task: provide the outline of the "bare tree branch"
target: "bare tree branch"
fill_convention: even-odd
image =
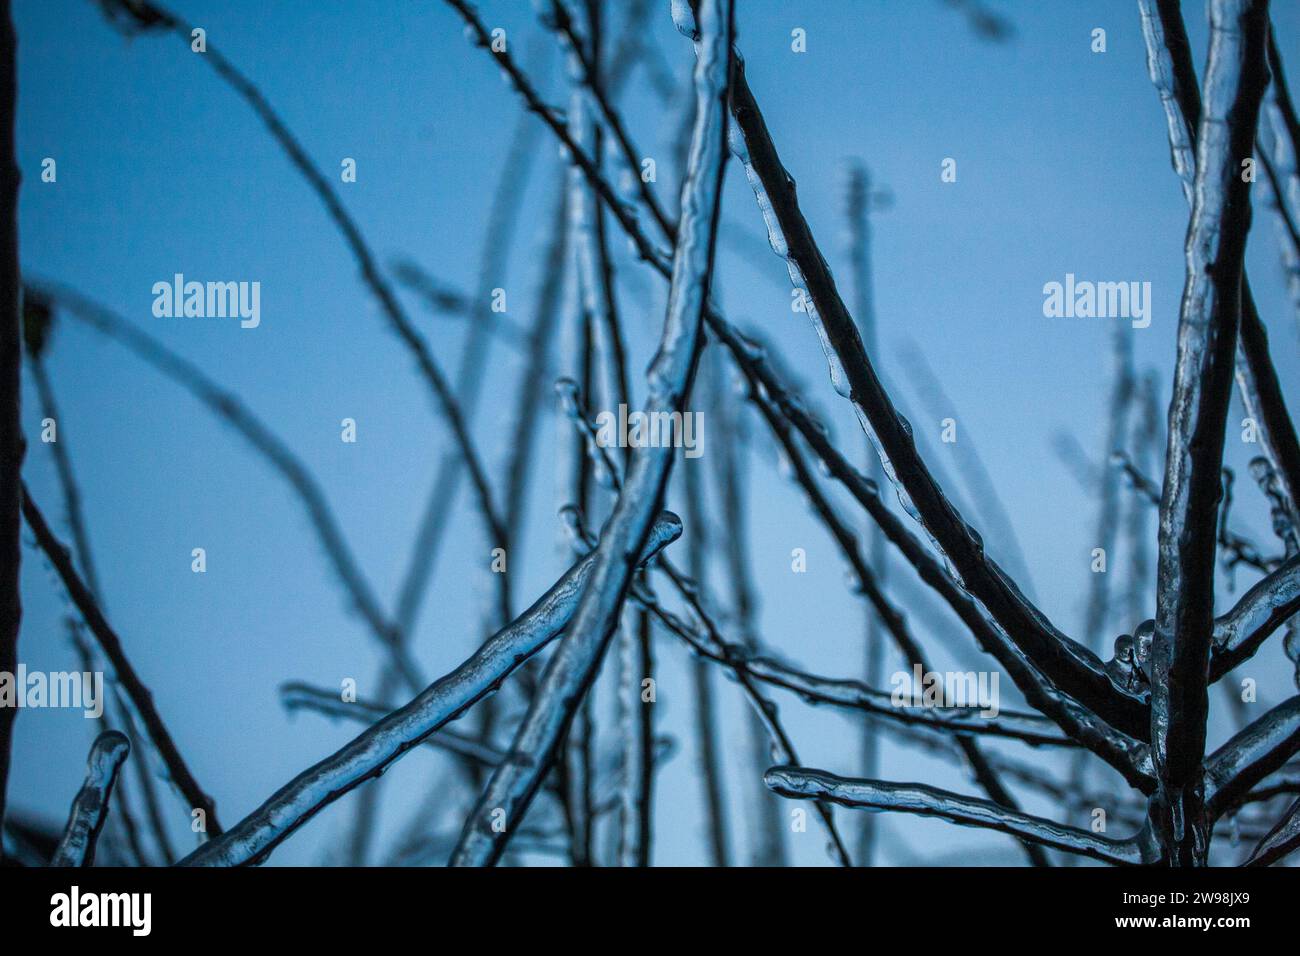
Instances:
[[[568,627],[595,567],[594,555],[576,563],[531,607],[487,641],[461,665],[426,688],[410,702],[388,715],[334,754],[301,773],[220,838],[209,842],[180,862],[187,865],[241,866],[263,861],[277,845],[327,805],[371,777],[382,774],[388,766],[495,690],[512,671]],[[654,523],[639,550],[640,564],[681,534],[681,524],[674,514],[662,513]]]
[[[49,865],[57,867],[87,867],[93,864],[97,840],[107,817],[110,798],[121,766],[130,751],[130,743],[125,735],[117,731],[109,730],[99,735],[92,746],[88,759],[84,783],[73,802],[65,830]]]
[[[962,825],[996,830],[1042,846],[1119,865],[1136,865],[1154,862],[1153,848],[1139,837],[1116,840],[1033,816],[1008,810],[989,801],[971,798],[920,784],[901,784],[844,778],[823,771],[775,766],[764,776],[768,786],[781,795],[796,799],[824,799],[855,809],[904,812],[937,817]]]
[[[172,780],[192,809],[202,810],[205,816],[206,832],[213,837],[222,833],[213,801],[200,787],[183,759],[153,702],[151,693],[139,678],[129,660],[118,636],[111,627],[73,565],[68,549],[55,536],[24,485],[22,504],[23,514],[40,547],[55,569],[74,603],[114,669],[117,680],[139,715]]]
[[[1148,733],[1145,703],[1114,684],[1097,656],[1059,632],[985,553],[977,534],[967,525],[944,494],[916,450],[909,425],[900,417],[873,369],[858,332],[796,199],[793,179],[782,164],[744,75],[743,64],[738,65],[732,109],[738,135],[731,136],[731,147],[744,165],[766,223],[774,252],[786,260],[794,287],[805,291],[806,306],[829,360],[832,385],[853,404],[863,427],[871,437],[906,509],[917,517],[953,565],[965,588],[981,601],[1015,643],[1052,682],[1120,730],[1140,738]]]
[[[1260,101],[1268,78],[1263,56],[1267,27],[1267,0],[1213,0],[1206,101],[1198,136],[1193,206],[1186,244],[1187,279],[1183,295],[1160,520],[1156,626],[1152,652],[1151,739],[1160,784],[1152,809],[1164,853],[1182,865],[1205,865],[1210,839],[1202,792],[1202,769],[1208,708],[1207,678],[1212,640],[1216,534],[1213,516],[1221,494],[1220,469],[1241,307],[1243,258],[1250,219],[1249,184],[1240,177],[1240,161],[1253,153]]]
[[[636,448],[624,487],[594,555],[595,568],[573,624],[548,663],[537,692],[512,744],[512,758],[496,772],[466,823],[452,865],[489,865],[497,861],[512,832],[522,823],[537,786],[590,683],[616,624],[634,569],[625,556],[637,552],[665,490],[675,451],[672,447]],[[698,357],[715,247],[718,204],[725,158],[726,101],[730,70],[731,4],[708,0],[703,5],[708,49],[696,69],[696,115],[689,170],[683,193],[683,218],[675,252],[668,312],[659,351],[648,371],[648,413],[680,413],[688,399]],[[492,827],[494,813],[500,828]]]
[[[417,667],[399,638],[398,630],[389,620],[351,552],[317,481],[298,457],[232,393],[223,388],[195,366],[119,316],[63,285],[33,280],[28,287],[42,297],[65,307],[70,315],[115,340],[186,389],[234,429],[283,476],[303,504],[320,543],[354,605],[374,635],[395,659],[404,679],[414,692],[424,685]]]

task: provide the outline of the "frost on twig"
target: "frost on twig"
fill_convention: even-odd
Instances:
[[[1208,818],[1212,820],[1240,804],[1254,787],[1283,766],[1300,752],[1300,696],[1295,696],[1270,710],[1239,732],[1205,759],[1203,790]]]
[[[99,735],[92,746],[88,759],[84,783],[73,801],[66,829],[49,865],[60,867],[85,867],[93,865],[96,843],[108,814],[110,798],[121,766],[131,749],[129,739],[121,732],[109,730]]]
[[[575,563],[533,606],[488,640],[461,665],[429,686],[411,701],[382,719],[334,754],[298,775],[224,835],[208,843],[181,862],[190,865],[242,865],[263,861],[275,847],[320,810],[366,780],[380,774],[393,762],[497,689],[506,676],[568,626],[594,567],[594,556]],[[680,520],[670,513],[662,513],[653,524],[640,551],[640,561],[646,560],[681,534]]]

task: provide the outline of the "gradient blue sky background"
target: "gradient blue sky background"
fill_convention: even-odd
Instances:
[[[901,350],[914,341],[943,381],[964,439],[975,442],[1014,518],[1042,608],[1068,633],[1081,631],[1097,504],[1050,450],[1053,433],[1071,431],[1094,456],[1102,450],[1112,319],[1044,319],[1042,284],[1065,277],[1152,282],[1154,322],[1132,336],[1139,368],[1159,369],[1163,411],[1172,369],[1187,210],[1168,157],[1163,113],[1149,79],[1135,1],[990,3],[1015,26],[1008,43],[984,43],[941,1],[786,3],[740,0],[737,27],[749,77],[813,228],[838,275],[845,277],[842,161],[861,157],[894,200],[873,222],[880,370],[897,388],[935,462],[954,474],[958,465],[905,378]],[[121,38],[88,1],[18,0],[21,257],[26,272],[66,282],[121,313],[238,393],[313,468],[377,594],[393,600],[438,460],[450,445],[409,358],[384,324],[323,208],[244,104],[174,35]],[[352,737],[355,726],[282,711],[276,687],[291,678],[335,687],[346,676],[371,689],[379,657],[361,620],[349,613],[297,501],[267,465],[180,388],[96,333],[62,321],[49,357],[111,618],[193,769],[229,825],[299,771]],[[339,191],[381,259],[407,254],[449,284],[472,291],[488,207],[520,106],[446,4],[175,0],[173,7],[260,86],[328,177],[355,156],[360,178]],[[862,607],[843,585],[843,563],[761,438],[749,455],[751,560],[765,641],[817,672],[847,676],[859,669]],[[855,456],[862,444],[846,404],[831,391],[821,350],[804,316],[791,314],[784,265],[762,245],[723,244],[718,271],[727,312],[772,339]],[[659,638],[658,728],[680,744],[658,776],[656,862],[694,864],[707,859],[692,734],[688,657],[666,636]],[[453,667],[476,646],[486,547],[463,492],[413,646],[428,675]],[[12,806],[60,824],[81,778],[91,728],[76,712],[28,710],[18,719]],[[512,558],[518,602],[539,594],[564,565],[558,538],[557,417],[547,405],[527,535]],[[543,133],[506,279],[512,319],[531,323],[559,156]],[[930,821],[888,817],[885,862],[1020,863],[1012,840]],[[151,286],[179,272],[200,280],[260,280],[262,326],[242,331],[235,320],[153,318]],[[24,549],[22,658],[32,670],[76,669],[61,620],[70,608],[45,560]],[[1297,406],[1297,325],[1283,286],[1271,213],[1258,208],[1248,263],[1281,378]],[[849,774],[856,769],[858,722],[781,697],[782,714],[807,764]],[[622,103],[638,144],[659,161],[659,189],[673,208],[671,141],[684,100],[663,105],[638,70]],[[637,393],[663,317],[663,283],[631,264],[618,241]],[[505,461],[518,357],[498,344],[473,433],[494,470]],[[421,749],[386,775],[383,834],[390,837],[445,774],[445,759]],[[744,701],[719,674],[735,841],[744,860]],[[273,863],[317,863],[342,841],[352,798],[337,803],[277,851]],[[891,588],[940,665],[977,666],[977,651],[957,662],[931,635],[937,626],[969,644],[953,621],[917,608],[924,596],[897,562]],[[953,766],[890,744],[882,776],[975,791]],[[524,0],[490,0],[481,11],[523,57],[539,28]],[[739,164],[731,164],[723,214],[729,229],[762,236],[762,222]],[[66,538],[49,448],[34,440],[25,467],[32,490]],[[673,30],[666,1],[651,17],[655,45],[680,82],[693,64],[691,45]],[[1262,688],[1255,715],[1293,691],[1277,641],[1250,668]],[[408,301],[445,369],[456,367],[464,323],[430,316]],[[1273,548],[1266,508],[1243,479],[1233,526]],[[1293,77],[1300,71],[1300,6],[1279,2],[1272,17]],[[787,837],[796,863],[827,863],[819,830]],[[1207,37],[1203,4],[1184,5],[1199,70]],[[1230,427],[1227,458],[1243,478],[1251,451]],[[439,831],[455,835],[463,790],[449,791]],[[542,78],[550,102],[565,103],[556,55]],[[24,393],[27,435],[40,433],[35,395]],[[1051,804],[1027,797],[1027,808],[1086,826]],[[188,811],[174,799],[176,840],[186,846]],[[339,442],[341,418],[358,420],[358,444]],[[791,548],[808,550],[808,574],[790,573]],[[1230,733],[1218,695],[1211,744]],[[40,161],[57,158],[58,184],[40,183]],[[207,548],[208,573],[190,572],[191,548]],[[958,182],[940,183],[942,158],[958,159]],[[1106,28],[1108,52],[1090,53],[1090,30]],[[807,30],[808,53],[790,52],[792,28]],[[1047,767],[1056,757],[1004,748]]]

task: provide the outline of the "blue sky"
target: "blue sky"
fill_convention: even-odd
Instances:
[[[963,438],[976,444],[1015,522],[1042,609],[1069,634],[1081,631],[1097,505],[1050,449],[1062,429],[1099,457],[1104,434],[1112,319],[1045,319],[1042,286],[1065,277],[1152,282],[1154,321],[1132,337],[1138,367],[1159,370],[1162,413],[1172,371],[1187,209],[1167,152],[1163,114],[1147,73],[1136,2],[990,4],[1015,26],[1008,43],[983,42],[939,0],[802,4],[741,0],[737,25],[748,76],[814,231],[838,276],[846,276],[842,164],[860,157],[893,200],[872,222],[880,367],[945,474],[959,468],[909,384],[901,355],[914,342],[943,382]],[[388,331],[325,211],[246,106],[176,36],[121,38],[87,1],[21,0],[14,10],[19,41],[20,244],[24,270],[67,283],[118,311],[234,391],[313,468],[377,594],[392,602],[438,461],[450,446],[408,356]],[[229,824],[356,731],[310,714],[287,717],[276,698],[282,680],[372,685],[380,658],[360,619],[348,611],[298,503],[268,466],[187,394],[114,343],[66,321],[57,330],[48,364],[63,408],[59,428],[77,467],[109,615],[195,772]],[[520,106],[445,3],[275,3],[186,1],[175,9],[258,84],[338,191],[382,261],[406,255],[454,287],[473,290],[487,212]],[[750,541],[763,639],[812,670],[846,677],[859,667],[862,606],[846,588],[835,548],[776,465],[771,444],[756,437],[749,452]],[[728,315],[770,338],[847,448],[862,447],[847,405],[831,391],[819,345],[804,316],[792,314],[784,265],[759,243],[722,245],[718,279]],[[661,635],[657,726],[680,744],[658,777],[657,861],[695,865],[706,858],[692,738],[688,657]],[[482,536],[464,493],[412,646],[429,676],[446,671],[473,650],[485,591]],[[80,781],[90,730],[77,713],[31,710],[20,716],[11,786],[14,807],[60,822]],[[557,521],[559,420],[549,405],[542,420],[529,530],[512,563],[517,602],[538,595],[564,566]],[[511,319],[532,323],[552,199],[563,172],[553,139],[541,134],[505,278]],[[153,317],[151,287],[178,272],[195,279],[260,281],[262,323],[249,330],[232,320]],[[1284,388],[1298,383],[1297,322],[1284,291],[1271,213],[1259,208],[1247,262]],[[923,820],[889,818],[885,861],[1019,862],[1011,840]],[[70,609],[45,561],[25,548],[22,658],[33,670],[75,667],[60,618]],[[854,772],[857,722],[781,697],[782,713],[807,765]],[[660,194],[674,208],[671,142],[685,101],[661,102],[638,70],[622,102],[636,141],[658,161]],[[636,394],[664,315],[662,282],[633,263],[617,242]],[[473,435],[495,472],[505,460],[518,357],[497,344]],[[443,759],[421,750],[386,775],[383,834],[392,835],[446,772]],[[719,679],[736,841],[743,852],[744,706],[733,684]],[[352,811],[345,799],[276,851],[273,863],[315,863],[343,840]],[[893,590],[939,662],[954,663],[931,632],[968,644],[953,621],[925,610],[907,567],[892,564]],[[974,792],[953,766],[890,744],[881,774]],[[729,230],[761,238],[762,221],[738,163],[731,164],[722,215]],[[518,55],[539,32],[530,3],[496,0],[481,5],[486,23],[505,28]],[[652,43],[680,83],[694,62],[690,44],[674,32],[665,3],[651,15]],[[462,320],[432,317],[407,300],[445,370],[455,368],[463,338]],[[32,442],[25,477],[51,519],[62,518],[50,449]],[[1259,656],[1260,712],[1291,692],[1276,641]],[[1268,542],[1268,513],[1243,479],[1233,527]],[[1300,7],[1279,3],[1273,17],[1285,55],[1300,35]],[[819,833],[788,836],[795,862],[825,864]],[[1201,4],[1184,10],[1199,70],[1207,36]],[[538,80],[552,103],[568,99],[553,55]],[[1251,452],[1230,428],[1226,458],[1244,480]],[[449,792],[440,831],[450,831],[464,792]],[[35,396],[24,393],[27,434],[39,433]],[[342,158],[357,159],[357,183],[337,183]],[[793,547],[809,552],[808,574],[790,573]],[[44,156],[58,160],[58,183],[39,181]],[[338,440],[343,417],[358,421],[357,444]],[[190,572],[193,547],[207,549],[207,573]],[[1090,52],[1092,28],[1107,30],[1107,52]],[[940,182],[940,162],[957,159],[957,182]],[[176,798],[176,838],[185,843],[187,812]],[[1231,727],[1220,706],[1211,737],[1222,741]],[[1066,820],[1061,809],[1027,797],[1030,809]],[[807,53],[790,51],[793,28],[807,31]]]

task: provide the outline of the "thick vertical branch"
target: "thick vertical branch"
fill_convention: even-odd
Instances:
[[[25,448],[20,417],[21,324],[17,223],[17,197],[20,178],[14,151],[14,128],[16,101],[16,45],[9,0],[0,0],[0,672],[16,672],[21,603],[19,588],[21,468]],[[0,707],[0,830],[3,826],[13,729],[18,708]]]
[[[1193,201],[1197,143],[1202,110],[1201,97],[1178,0],[1139,0],[1150,77],[1160,96],[1166,116],[1172,161],[1190,207]],[[1244,269],[1241,282],[1241,311],[1238,348],[1237,382],[1245,410],[1258,427],[1260,440],[1278,475],[1291,509],[1293,521],[1300,522],[1300,446],[1269,353],[1268,332],[1258,314]]]
[[[628,558],[639,551],[664,492],[676,450],[670,447],[636,448],[624,487],[594,555],[595,565],[570,629],[549,662],[531,706],[513,741],[511,758],[495,774],[467,820],[452,865],[489,865],[497,861],[513,832],[518,829],[563,734],[586,693],[610,639],[636,568]],[[675,251],[667,317],[658,353],[648,371],[648,413],[681,414],[688,400],[702,338],[702,325],[711,276],[725,151],[726,106],[731,44],[731,2],[708,0],[702,4],[705,47],[696,67],[696,119],[678,243]]]
[[[1241,276],[1250,215],[1249,184],[1242,179],[1240,162],[1253,156],[1260,101],[1268,78],[1263,56],[1267,29],[1267,0],[1215,0],[1211,5],[1211,39],[1204,110],[1198,137],[1192,214],[1186,241],[1187,278],[1180,313],[1177,357],[1160,516],[1157,612],[1152,658],[1151,735],[1159,785],[1152,808],[1162,846],[1171,865],[1205,865],[1210,840],[1202,774],[1208,705],[1208,669],[1212,641],[1217,507],[1221,492],[1220,471],[1241,306]]]

